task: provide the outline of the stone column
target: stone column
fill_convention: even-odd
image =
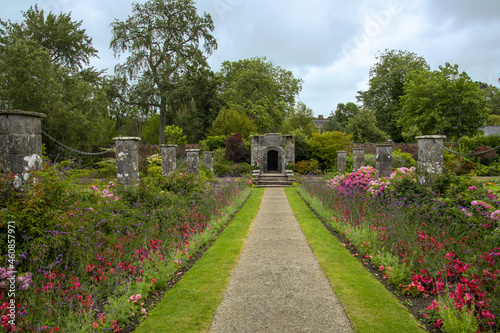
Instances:
[[[356,171],[363,166],[364,166],[365,160],[365,149],[361,148],[353,148],[353,169],[354,173]]]
[[[211,151],[205,151],[203,154],[203,159],[206,170],[207,169],[213,172],[213,152]]]
[[[14,176],[13,185],[16,189],[22,189],[29,179],[30,171],[42,170],[42,150],[41,127],[41,120],[45,115],[40,113],[16,110],[0,110],[0,170],[4,173],[8,173],[12,172]]]
[[[392,170],[392,145],[388,144],[380,144],[376,146],[376,178],[390,177]]]
[[[346,169],[347,161],[347,152],[345,151],[338,151],[337,160],[337,172],[342,173],[344,173]]]
[[[161,150],[161,155],[162,163],[161,161],[162,169],[162,175],[165,177],[176,173],[176,151],[177,145],[173,144],[162,144],[161,146],[160,144]]]
[[[136,185],[139,180],[139,164],[138,143],[141,139],[138,137],[116,137],[112,139],[115,141],[116,151],[117,183],[123,185]]]
[[[443,150],[442,145],[446,137],[442,135],[429,135],[425,136],[420,136],[415,138],[418,140],[418,180],[421,185],[430,185],[432,182],[435,175],[443,173]]]
[[[188,149],[186,150],[187,154],[187,170],[189,173],[193,173],[197,176],[198,176],[198,172],[199,156],[200,149]]]
[[[251,138],[251,165],[254,166],[256,165],[259,166],[261,165],[260,146],[260,139],[261,137],[257,135],[253,135]]]

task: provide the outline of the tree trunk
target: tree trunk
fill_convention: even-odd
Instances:
[[[160,108],[160,118],[159,139],[159,144],[165,144],[165,128],[167,124],[167,101],[165,97],[161,97]]]

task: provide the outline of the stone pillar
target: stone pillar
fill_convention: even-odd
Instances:
[[[365,149],[361,148],[353,148],[353,169],[354,173],[356,171],[363,166],[364,166],[365,160]]]
[[[283,135],[284,146],[285,154],[285,165],[290,164],[288,163],[294,164],[295,162],[295,136],[293,135]]]
[[[426,136],[420,136],[415,138],[418,140],[418,180],[421,185],[430,185],[435,175],[443,173],[443,150],[442,145],[446,137],[442,135],[428,135]]]
[[[203,154],[203,159],[206,170],[207,169],[213,172],[213,152],[211,151],[205,151]]]
[[[42,150],[41,127],[41,120],[45,115],[40,113],[16,110],[0,110],[0,171],[4,173],[8,173],[12,172],[14,176],[13,185],[16,189],[22,189],[27,182],[31,171],[42,170]]]
[[[251,163],[252,167],[260,166],[261,164],[260,140],[260,136],[256,135],[255,135],[251,137]]]
[[[116,151],[117,183],[123,185],[136,185],[139,180],[139,164],[138,143],[141,139],[138,137],[116,137],[112,139],[115,141]]]
[[[388,144],[380,144],[376,146],[376,178],[390,177],[392,170],[392,145]]]
[[[198,172],[199,156],[200,149],[188,149],[186,150],[187,154],[187,170],[189,173],[193,173],[197,176],[198,176]]]
[[[337,172],[342,173],[344,173],[346,169],[347,161],[347,152],[345,151],[338,151],[337,154]]]
[[[161,146],[160,144],[161,150],[161,155],[162,175],[165,177],[176,173],[176,151],[177,145],[173,144],[162,144]]]

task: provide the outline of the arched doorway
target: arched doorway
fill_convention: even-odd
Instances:
[[[268,172],[278,172],[278,151],[274,150],[269,150],[267,154],[267,160]]]

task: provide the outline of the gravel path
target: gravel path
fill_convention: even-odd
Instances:
[[[228,288],[211,325],[210,331],[219,333],[236,332],[353,332],[352,327],[341,305],[337,299],[324,273],[321,269],[292,211],[283,188],[269,188],[265,190],[260,210],[252,226],[250,234],[237,266],[231,277]]]

